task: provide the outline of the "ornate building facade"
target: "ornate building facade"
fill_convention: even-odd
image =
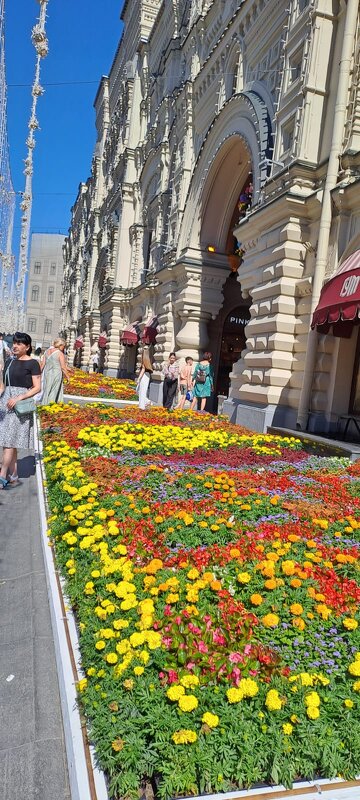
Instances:
[[[352,255],[352,274],[360,267],[360,165],[359,12],[357,0],[191,0],[126,0],[122,14],[125,29],[108,77],[103,77],[95,100],[97,140],[89,179],[80,185],[65,246],[65,268],[63,288],[63,328],[71,347],[80,336],[79,362],[84,366],[100,332],[106,332],[107,344],[101,351],[104,371],[113,375],[133,374],[144,343],[152,345],[156,370],[151,389],[154,399],[160,385],[160,367],[171,350],[197,358],[205,348],[213,351],[217,393],[228,396],[223,407],[232,420],[262,431],[269,423],[325,430],[356,401],[359,348],[357,344],[357,305],[350,331],[316,317],[324,281],[332,279]],[[338,297],[339,323],[345,317]]]

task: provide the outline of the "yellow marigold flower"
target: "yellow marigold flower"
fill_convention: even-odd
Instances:
[[[290,606],[290,610],[291,614],[300,616],[303,612],[304,611],[303,606],[299,603],[294,603]]]
[[[88,683],[87,678],[82,678],[84,679],[79,680],[77,684],[77,688],[80,693],[82,693],[87,687]]]
[[[190,675],[188,675],[183,676],[180,680],[180,684],[186,688],[191,688],[191,687],[199,685],[199,678],[195,675],[188,674]]]
[[[239,574],[238,572],[237,578],[238,582],[242,584],[246,584],[250,582],[251,580],[251,575],[247,572],[240,572]]]
[[[298,588],[302,585],[302,581],[298,578],[295,578],[290,581],[290,585],[294,588]]]
[[[305,696],[305,705],[309,707],[310,706],[316,707],[320,706],[320,698],[317,692],[316,691],[312,691]]]
[[[180,698],[182,696],[185,694],[185,689],[182,685],[174,684],[173,685],[169,687],[166,693],[168,698],[173,702],[177,702]]]
[[[259,689],[258,685],[257,685],[256,681],[250,678],[244,678],[240,680],[238,688],[242,692],[244,697],[254,697],[258,693]]]
[[[317,719],[320,715],[320,712],[318,707],[316,706],[308,706],[307,708],[307,712],[306,712],[308,717],[313,720]]]
[[[118,660],[118,656],[114,652],[110,652],[112,653],[107,654],[106,659],[107,663],[112,664],[116,664]]]
[[[355,677],[360,677],[360,660],[356,659],[354,662],[349,665],[348,669],[349,673]]]
[[[163,567],[163,563],[161,559],[152,559],[152,560],[147,566],[143,568],[143,571],[150,575],[154,575],[157,572]]]
[[[90,667],[87,671],[87,675],[90,677],[94,676],[96,673],[96,671],[94,667]]]
[[[112,749],[116,752],[120,752],[123,748],[125,743],[123,739],[119,738],[116,738],[112,743]]]
[[[182,729],[172,734],[172,738],[175,744],[188,744],[193,743],[197,741],[197,736],[196,732],[189,729]]]
[[[355,681],[353,685],[353,690],[357,692],[360,692],[360,679],[359,681]]]
[[[291,735],[293,731],[293,725],[289,723],[284,723],[282,727],[284,735]]]
[[[95,648],[100,651],[104,649],[106,645],[104,641],[103,640],[99,640],[95,645]]]
[[[198,699],[193,695],[184,695],[179,698],[178,704],[181,711],[186,712],[190,712],[194,710],[198,707]]]
[[[262,623],[264,626],[269,628],[277,626],[279,622],[279,618],[277,614],[271,613],[269,613],[261,618]]]
[[[282,562],[281,568],[283,573],[288,576],[293,575],[295,572],[295,565],[294,561],[290,560],[286,560]]]
[[[345,618],[343,621],[343,626],[348,630],[354,630],[358,627],[358,623],[355,619],[351,618]]]
[[[120,630],[128,627],[129,626],[129,622],[126,620],[120,619],[116,619],[118,620],[114,620],[113,623],[112,623],[115,630]]]
[[[350,709],[353,708],[354,704],[354,702],[350,699],[345,699],[344,701],[344,705],[345,707]]]
[[[302,631],[303,630],[305,629],[306,625],[305,621],[301,618],[303,617],[295,617],[292,622],[293,627],[294,627]]]
[[[219,723],[219,716],[210,712],[207,712],[203,714],[202,718],[202,722],[208,726],[209,728],[213,728],[217,727]]]
[[[200,574],[198,570],[199,569],[193,568],[188,571],[187,576],[190,580],[196,580],[200,575]]]
[[[261,605],[263,601],[263,597],[258,593],[255,593],[251,595],[250,600],[253,605],[257,606]]]
[[[179,599],[179,594],[177,593],[169,593],[166,597],[165,599],[168,604],[172,604],[176,603]]]
[[[144,671],[144,667],[142,666],[135,666],[133,671],[136,676],[140,676],[142,675]]]
[[[281,710],[282,705],[282,701],[279,695],[278,690],[272,689],[268,691],[266,698],[265,703],[269,711]]]
[[[277,588],[277,583],[275,578],[271,578],[267,580],[266,580],[264,584],[265,588],[269,590],[272,590]]]
[[[233,687],[229,689],[228,689],[226,693],[228,701],[232,704],[235,703],[240,702],[243,698],[244,697],[243,693],[240,689]]]

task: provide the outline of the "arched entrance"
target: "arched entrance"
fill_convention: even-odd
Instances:
[[[245,328],[250,318],[249,304],[242,304],[233,309],[226,317],[223,326],[215,390],[216,394],[228,396],[230,384],[230,375],[234,363],[239,360],[242,352],[246,346]]]

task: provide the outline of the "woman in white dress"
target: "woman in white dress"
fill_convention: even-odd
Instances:
[[[66,343],[64,339],[58,338],[54,340],[53,346],[46,351],[42,365],[43,371],[43,386],[42,405],[47,405],[53,402],[59,403],[63,402],[63,378],[70,379],[71,373],[67,366],[64,354]]]
[[[143,350],[141,366],[137,383],[137,389],[139,397],[139,409],[145,410],[148,404],[148,391],[152,373],[153,373],[153,367],[150,360],[149,355],[147,350]]]

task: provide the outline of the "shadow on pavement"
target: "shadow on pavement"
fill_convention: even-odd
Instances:
[[[35,461],[34,456],[29,455],[19,459],[18,462],[18,472],[19,478],[27,478],[35,474]]]

